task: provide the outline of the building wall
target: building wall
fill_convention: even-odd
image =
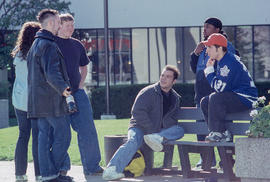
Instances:
[[[109,4],[109,44],[110,80],[112,84],[152,83],[157,81],[164,65],[169,64],[175,65],[180,69],[181,75],[177,82],[194,82],[194,75],[189,66],[190,54],[194,49],[197,43],[203,39],[203,23],[206,18],[215,16],[221,19],[223,23],[223,28],[227,34],[228,38],[239,51],[242,59],[255,81],[264,81],[270,79],[270,53],[269,49],[270,45],[270,15],[269,10],[270,4],[270,0],[196,0],[108,0]],[[85,44],[87,52],[91,60],[89,67],[89,73],[86,82],[92,86],[99,86],[105,84],[105,73],[103,17],[103,0],[71,0],[71,11],[75,13],[75,25],[76,31],[74,36],[79,39]]]
[[[200,26],[207,17],[216,16],[220,18],[225,25],[253,25],[270,24],[270,15],[269,10],[270,4],[270,0],[190,0],[108,0],[109,6],[109,27],[113,28],[128,27],[159,27],[182,26]],[[103,0],[71,0],[71,9],[75,14],[76,22],[75,24],[76,28],[101,28],[104,26],[103,19]]]

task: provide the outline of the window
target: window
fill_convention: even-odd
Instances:
[[[138,83],[139,84],[144,83],[148,83],[149,82],[148,75],[148,54],[147,35],[147,29],[133,29],[132,32],[132,53],[134,70],[134,83]]]
[[[254,51],[255,77],[256,81],[268,81],[270,77],[270,31],[270,26],[255,26],[254,29]]]

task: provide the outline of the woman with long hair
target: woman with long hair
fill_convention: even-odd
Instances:
[[[37,31],[41,28],[39,22],[26,22],[22,27],[19,33],[15,47],[11,54],[14,58],[13,65],[14,63],[16,78],[13,86],[12,99],[12,103],[14,107],[18,123],[19,129],[19,135],[15,151],[15,172],[16,182],[23,182],[27,181],[27,177],[26,173],[28,161],[27,152],[28,154],[28,146],[29,140],[31,133],[32,128],[32,150],[36,180],[36,182],[40,182],[41,180],[38,159],[38,132],[37,121],[32,119],[27,118],[27,102],[28,94],[27,77],[28,73],[27,66],[27,54],[34,40],[35,35]]]

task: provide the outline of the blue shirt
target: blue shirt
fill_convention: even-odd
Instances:
[[[217,62],[217,67],[215,72],[213,65],[208,67],[204,70],[207,79],[212,88],[217,92],[224,92],[231,91],[237,94],[242,102],[248,107],[252,109],[253,103],[257,101],[258,93],[257,89],[245,65],[240,61],[240,57],[237,56],[227,52],[220,61]]]
[[[64,38],[56,37],[56,42],[62,53],[63,54],[66,67],[72,90],[74,92],[79,88],[79,84],[81,80],[81,76],[79,68],[81,66],[85,66],[89,63],[89,59],[86,53],[86,51],[82,43],[78,40],[74,38],[62,39]]]
[[[12,103],[15,108],[22,111],[27,111],[28,90],[28,85],[27,80],[28,72],[27,65],[27,61],[23,59],[20,55],[20,53],[18,53],[15,57],[13,63],[15,66],[15,76],[16,74],[15,80],[13,85],[12,98]]]
[[[204,48],[204,49],[200,54],[198,60],[196,72],[198,73],[198,71],[203,70],[206,68],[206,64],[209,58],[209,57],[206,52],[206,48]],[[235,49],[233,45],[232,46],[231,42],[228,41],[227,50],[229,52],[233,54],[235,54]]]

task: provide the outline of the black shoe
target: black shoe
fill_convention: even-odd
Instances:
[[[58,177],[50,180],[46,180],[42,182],[59,182],[58,179]]]
[[[68,176],[59,175],[57,179],[58,181],[59,182],[74,182],[72,177]]]

